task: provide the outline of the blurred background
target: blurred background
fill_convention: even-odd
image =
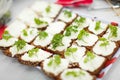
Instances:
[[[70,9],[74,12],[78,13],[78,14],[93,18],[96,17],[96,19],[99,19],[105,22],[116,22],[120,24],[120,0],[86,0],[85,2],[81,2],[77,3],[73,1],[81,1],[79,0],[47,0],[43,0],[46,1],[58,3],[64,5],[65,8],[69,8]],[[11,58],[7,57],[0,52],[0,80],[10,80],[8,79],[15,80],[47,80],[51,80],[42,73],[43,72],[39,70],[32,67],[28,67],[20,64],[15,60]],[[15,19],[18,14],[26,7],[32,6],[30,5],[36,0],[0,0],[0,27],[4,26],[4,24],[6,24]],[[120,61],[120,56],[119,58],[115,63],[108,73],[104,78],[103,80],[120,80]]]

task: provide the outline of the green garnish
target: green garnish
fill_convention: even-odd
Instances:
[[[28,36],[28,34],[26,30],[25,29],[22,31],[24,36]]]
[[[30,57],[31,57],[35,55],[35,53],[36,53],[40,50],[38,48],[34,48],[28,51],[29,58]]]
[[[65,45],[62,43],[62,40],[64,36],[61,34],[55,34],[53,38],[51,44],[52,42],[52,48],[55,49],[56,49],[56,47]]]
[[[82,71],[77,72],[75,71],[70,71],[66,73],[66,76],[69,76],[78,77],[82,75],[84,76],[86,74]]]
[[[34,18],[34,22],[38,25],[45,24],[49,24],[45,21],[43,21],[37,18]]]
[[[19,40],[17,41],[16,41],[14,45],[16,46],[18,51],[22,49],[22,47],[23,49],[26,44],[27,43],[23,40]]]
[[[77,38],[79,39],[77,40],[81,40],[84,41],[83,37],[85,36],[89,36],[89,33],[87,31],[83,30],[82,29],[79,33]]]
[[[45,10],[46,10],[47,14],[48,13],[51,11],[51,7],[52,6],[48,5]]]
[[[9,34],[9,32],[8,31],[4,31],[4,34],[2,36],[3,39],[8,40],[13,37]]]
[[[72,13],[70,11],[66,10],[64,11],[64,15],[68,17],[68,18],[72,17]]]
[[[61,62],[61,57],[58,55],[54,55],[50,60],[48,64],[48,66],[53,66],[51,65],[58,66]]]
[[[118,29],[116,26],[110,25],[109,24],[109,28],[111,32],[109,36],[110,37],[117,37],[117,33]]]
[[[86,63],[94,59],[95,57],[94,53],[90,51],[88,51],[84,60],[84,63]]]
[[[31,29],[30,34],[33,34],[33,30],[32,31]]]
[[[98,30],[101,28],[101,24],[100,26],[101,22],[99,21],[97,21],[94,29],[97,31]]]
[[[73,53],[77,51],[77,48],[67,48],[66,52],[65,53],[66,56],[69,56]]]
[[[48,35],[48,33],[44,31],[41,31],[37,34],[39,35],[39,39],[45,39]]]
[[[79,27],[77,26],[73,25],[66,28],[65,36],[70,36],[73,31],[75,33],[78,32],[77,28]]]
[[[107,47],[105,46],[109,45],[109,41],[105,38],[100,38],[99,40],[103,42],[99,45],[102,47]]]
[[[81,17],[80,18],[75,20],[75,24],[76,23],[79,25],[81,25],[81,23],[84,23],[86,19],[87,18]]]

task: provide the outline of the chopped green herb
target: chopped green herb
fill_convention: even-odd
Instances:
[[[37,34],[39,35],[39,39],[45,39],[48,35],[48,33],[44,31],[41,31]]]
[[[39,50],[38,48],[34,48],[28,51],[29,58],[30,57],[31,57],[35,55]]]
[[[81,30],[80,33],[79,33],[77,38],[79,39],[77,40],[81,40],[84,41],[83,37],[85,36],[89,36],[89,33],[87,31],[83,30]]]
[[[22,47],[23,49],[26,44],[27,43],[23,40],[19,40],[17,41],[16,41],[14,45],[16,46],[18,51],[22,49]]]
[[[72,13],[70,11],[66,10],[64,11],[64,15],[68,17],[68,18],[72,17]]]
[[[94,59],[95,57],[94,53],[90,51],[88,51],[84,60],[84,63],[86,63]]]
[[[107,47],[105,46],[109,45],[109,41],[105,38],[100,38],[99,40],[103,42],[99,45],[102,47]]]
[[[73,25],[66,28],[65,36],[70,36],[73,31],[75,33],[78,32],[77,28],[79,27],[77,26]]]
[[[28,36],[28,34],[26,30],[25,29],[22,31],[24,36]]]
[[[77,51],[77,48],[67,48],[66,52],[65,53],[66,56],[69,56],[73,53]]]
[[[48,13],[51,11],[51,7],[52,6],[48,5],[45,10],[46,10],[47,14]]]
[[[70,71],[66,73],[66,76],[71,76],[78,77],[82,75],[83,76],[86,74],[82,71],[77,72],[75,71]]]
[[[53,66],[51,65],[58,66],[61,62],[61,57],[58,55],[54,55],[50,60],[48,64],[48,66]]]
[[[80,25],[85,22],[86,18],[82,17],[80,17],[80,18],[75,20],[75,24],[76,22],[79,26]]]
[[[118,29],[116,26],[110,25],[109,24],[109,28],[111,32],[109,36],[110,37],[117,37],[117,33]]]
[[[34,18],[34,21],[37,25],[48,24],[46,21],[43,21],[37,18]]]
[[[13,37],[9,34],[9,32],[8,31],[4,31],[4,34],[2,36],[3,39],[8,40]]]
[[[55,49],[56,49],[56,47],[65,45],[62,43],[62,40],[64,36],[61,34],[55,34],[53,38],[51,44],[52,42],[52,48]]]
[[[97,21],[95,27],[95,29],[96,31],[100,29],[101,27],[100,23],[101,25],[101,22],[99,21]]]

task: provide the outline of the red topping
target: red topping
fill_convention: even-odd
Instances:
[[[106,67],[115,62],[117,58],[116,57],[112,58],[112,59],[107,61],[105,65],[105,67]]]
[[[6,27],[5,25],[0,25],[0,39],[1,39],[3,34]]]
[[[102,78],[104,76],[104,72],[103,72],[99,74],[98,77],[98,78]]]
[[[118,26],[118,23],[115,22],[111,22],[111,25],[116,26]]]

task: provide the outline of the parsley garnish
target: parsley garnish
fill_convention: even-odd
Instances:
[[[81,40],[84,41],[83,37],[85,36],[89,36],[89,33],[87,31],[83,30],[81,30],[80,33],[79,33],[77,38],[79,39],[77,40]]]
[[[22,47],[23,49],[25,45],[26,47],[26,42],[23,40],[20,40],[16,41],[14,45],[16,46],[18,51],[22,49]]]
[[[51,11],[51,7],[52,6],[48,5],[45,10],[46,10],[47,14],[48,13]]]
[[[110,25],[109,24],[109,28],[111,32],[109,36],[110,37],[117,37],[117,33],[118,29],[116,26]]]
[[[66,56],[69,56],[73,53],[77,51],[77,48],[67,48],[66,52],[65,53]]]
[[[99,21],[97,21],[94,29],[97,31],[98,30],[101,28],[101,24],[100,26],[101,22]]]
[[[88,51],[84,60],[84,63],[86,63],[94,59],[95,57],[94,53],[90,51]]]
[[[72,13],[70,11],[66,10],[64,11],[64,15],[68,17],[68,18],[72,17]]]
[[[37,34],[39,35],[39,39],[45,39],[48,35],[48,33],[44,31],[41,31]]]
[[[84,76],[86,74],[82,71],[78,71],[80,72],[74,71],[70,71],[66,73],[66,76],[69,76],[78,77],[82,75]]]
[[[38,25],[45,24],[49,24],[45,21],[43,21],[37,18],[34,18],[34,22]]]
[[[36,53],[40,50],[38,48],[34,48],[28,51],[29,58],[30,57],[31,57],[35,55],[35,53]]]
[[[8,40],[13,37],[9,34],[9,32],[8,31],[4,31],[4,34],[2,36],[3,39]]]
[[[107,47],[105,46],[109,45],[109,41],[105,38],[100,38],[99,40],[103,42],[99,45],[102,47]]]
[[[87,18],[81,17],[80,18],[75,20],[75,24],[76,23],[79,25],[81,25],[81,23],[84,23],[86,19]]]
[[[75,33],[78,32],[77,28],[79,27],[77,26],[73,25],[66,28],[65,36],[70,36],[73,31]]]
[[[48,66],[56,65],[54,66],[56,66],[60,64],[61,62],[61,57],[58,55],[54,55],[50,60],[48,64]]]
[[[28,36],[28,34],[26,30],[25,29],[22,31],[24,36]]]
[[[62,43],[62,40],[64,36],[61,34],[55,34],[53,38],[51,44],[52,42],[52,48],[55,49],[56,49],[56,47],[65,45]]]

